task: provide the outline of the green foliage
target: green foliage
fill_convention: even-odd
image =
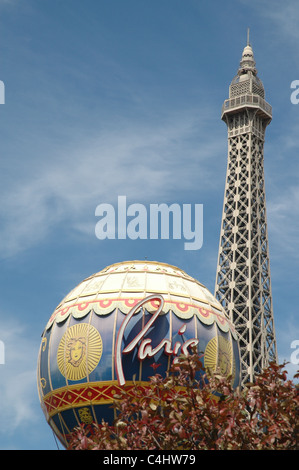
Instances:
[[[182,356],[165,379],[158,374],[154,375],[146,392],[136,385],[132,392],[117,396],[114,405],[118,416],[112,427],[104,422],[100,425],[95,424],[88,426],[82,424],[74,430],[69,449],[84,450],[98,449],[103,450],[216,450],[233,450],[298,449],[298,436],[299,432],[298,413],[299,398],[298,389],[291,380],[287,380],[287,375],[284,366],[273,363],[258,376],[254,383],[250,383],[241,391],[232,389],[230,377],[225,378],[216,373],[205,375],[197,353],[187,357]]]

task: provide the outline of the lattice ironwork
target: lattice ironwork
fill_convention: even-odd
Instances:
[[[230,100],[226,100],[222,109],[222,118],[228,126],[228,159],[220,239],[215,291],[215,296],[226,310],[234,324],[239,336],[239,340],[242,370],[242,384],[254,380],[254,375],[258,373],[272,361],[277,361],[277,355],[272,303],[266,210],[263,155],[265,130],[272,117],[271,106],[265,102],[263,84],[257,77],[252,49],[248,42],[244,50],[237,77],[234,78],[230,87]]]

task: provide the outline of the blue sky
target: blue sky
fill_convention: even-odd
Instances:
[[[0,340],[5,346],[5,364],[0,364],[0,449],[56,449],[56,444],[40,408],[36,388],[36,364],[41,334],[51,314],[62,298],[84,278],[117,261],[146,258],[176,265],[203,283],[214,293],[214,288],[227,158],[227,130],[220,117],[222,103],[228,96],[228,87],[238,68],[248,27],[259,74],[265,86],[267,100],[273,107],[273,120],[266,132],[265,170],[273,300],[279,359],[290,361],[292,341],[299,340],[298,304],[299,214],[298,150],[299,144],[299,106],[291,103],[291,82],[298,79],[299,4],[293,1],[261,0],[184,0],[0,0],[0,79],[5,83],[5,105],[0,105],[0,196],[0,261],[1,265]],[[118,195],[126,195],[128,203],[203,204],[204,214],[203,247],[197,251],[185,251],[183,240],[98,240],[95,235],[95,209],[100,203],[116,204]],[[291,379],[297,366],[289,365]]]

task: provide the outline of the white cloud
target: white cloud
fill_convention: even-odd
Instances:
[[[273,20],[276,24],[277,28],[287,36],[297,41],[299,38],[298,21],[299,23],[299,4],[291,0],[287,0],[282,3],[279,1],[272,1],[264,2],[263,7],[263,13],[269,18]],[[260,7],[260,2],[258,2]]]
[[[97,138],[87,142],[83,139],[79,148],[66,147],[58,152],[55,144],[44,153],[42,163],[38,168],[33,161],[37,156],[26,155],[28,168],[33,167],[25,176],[15,169],[13,185],[3,184],[0,212],[3,221],[0,229],[1,239],[0,255],[3,257],[12,255],[41,241],[59,224],[82,231],[91,226],[91,221],[95,223],[94,212],[97,205],[103,202],[115,203],[118,195],[124,194],[133,202],[158,201],[178,197],[178,191],[189,191],[191,187],[210,189],[213,184],[211,161],[223,147],[223,140],[212,139],[205,135],[204,120],[201,132],[202,140],[201,146],[198,139],[200,124],[197,116],[191,112],[171,120],[162,127],[157,123],[150,125],[132,124],[123,129],[116,124],[114,130],[104,132]]]
[[[279,363],[287,362],[286,368],[288,372],[288,378],[292,380],[294,376],[299,369],[299,364],[294,363],[298,360],[299,355],[297,352],[298,348],[297,343],[299,340],[299,327],[297,319],[297,312],[290,310],[284,317],[283,324],[277,332]]]
[[[4,344],[5,352],[5,363],[0,365],[0,436],[12,434],[18,427],[36,422],[41,417],[37,415],[36,408],[37,399],[36,376],[37,350],[36,344],[28,336],[28,327],[27,329],[15,321],[7,321],[0,317],[0,324],[1,340]]]
[[[261,15],[275,23],[276,27],[276,36],[278,41],[282,34],[292,39],[297,41],[299,37],[298,23],[299,19],[299,3],[292,0],[286,0],[282,2],[278,0],[242,0],[240,2],[256,9],[258,14]]]
[[[299,186],[292,186],[280,191],[275,198],[268,202],[267,207],[269,229],[271,233],[271,240],[284,256],[285,257],[286,252],[292,255],[292,258],[299,258]]]

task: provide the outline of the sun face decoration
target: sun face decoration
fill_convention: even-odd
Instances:
[[[218,369],[222,375],[226,377],[232,374],[232,380],[234,380],[235,374],[235,362],[233,354],[231,342],[230,342],[222,336],[218,336],[211,339],[208,343],[205,350],[204,359],[204,363],[206,370],[214,372]]]
[[[61,339],[58,349],[57,356],[57,361],[59,369],[62,375],[69,380],[75,381],[83,379],[95,369],[101,358],[103,349],[101,335],[93,326],[86,323],[80,323],[74,325],[68,329]]]

